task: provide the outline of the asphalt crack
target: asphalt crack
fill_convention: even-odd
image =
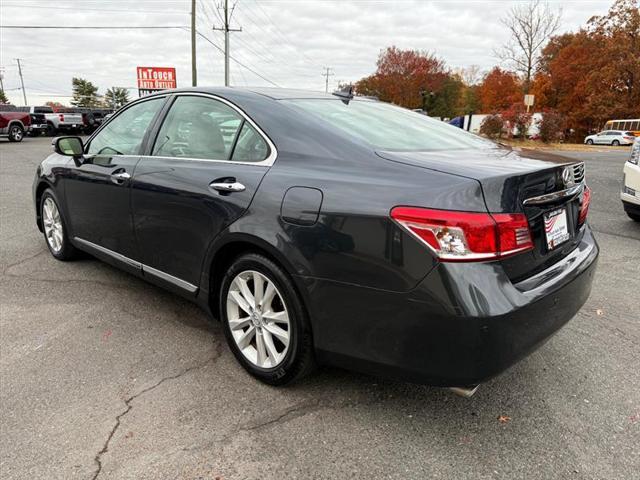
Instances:
[[[124,401],[126,409],[116,416],[114,425],[104,443],[100,451],[95,455],[94,460],[97,466],[96,470],[91,480],[96,480],[100,474],[103,466],[102,461],[102,456],[108,452],[110,443],[122,423],[122,420],[133,408],[132,402],[141,396],[157,388],[166,382],[175,380],[215,362],[222,354],[222,343],[217,342],[215,354],[206,361],[188,368],[176,374],[162,378],[156,383],[125,399]]]

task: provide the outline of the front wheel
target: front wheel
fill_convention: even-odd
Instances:
[[[636,222],[640,222],[640,214],[633,213],[631,212],[627,212],[628,217]]]
[[[593,139],[588,139],[586,142],[586,144],[591,145],[595,144],[594,143]]]
[[[50,252],[56,259],[64,261],[70,260],[76,256],[77,252],[75,248],[70,242],[67,234],[67,230],[56,198],[51,189],[46,189],[42,196],[40,204],[40,210],[44,236]]]
[[[238,361],[251,375],[270,385],[284,385],[300,378],[311,372],[315,365],[311,332],[307,315],[301,300],[289,276],[273,261],[259,254],[251,253],[238,257],[229,268],[222,281],[220,296],[220,313],[227,342]]]
[[[9,129],[8,138],[10,142],[20,142],[23,140],[24,136],[24,129],[19,125],[12,125]]]
[[[617,140],[613,140],[612,145],[613,146],[620,146],[620,142]]]

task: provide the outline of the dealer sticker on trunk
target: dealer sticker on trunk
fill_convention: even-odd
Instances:
[[[551,250],[555,248],[569,239],[570,235],[568,228],[566,209],[562,208],[549,212],[544,215],[544,226],[548,249]]]

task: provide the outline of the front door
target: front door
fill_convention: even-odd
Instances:
[[[177,95],[159,130],[153,145],[141,160],[136,168],[132,183],[132,207],[135,232],[142,257],[144,275],[194,293],[199,283],[205,257],[216,235],[240,216],[248,207],[275,154],[273,148],[253,123],[231,105],[217,98],[195,94]]]
[[[149,127],[165,101],[167,97],[158,97],[134,104],[114,117],[87,145],[82,163],[72,170],[65,182],[65,196],[73,235],[77,241],[86,247],[114,252],[130,259],[136,259],[138,255],[133,232],[130,208],[130,180],[132,176]]]

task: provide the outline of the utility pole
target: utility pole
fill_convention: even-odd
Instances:
[[[0,90],[4,91],[3,78],[4,80],[4,67],[0,67]]]
[[[197,76],[196,53],[196,0],[192,0],[191,3],[191,52],[192,74],[192,86],[197,86]]]
[[[320,75],[325,77],[325,92],[328,93],[328,88],[329,76],[331,76],[336,75],[332,72],[329,72],[334,69],[330,67],[324,67],[325,71],[326,72]]]
[[[20,60],[22,59],[16,58],[19,73],[23,95],[24,103],[26,107],[28,105],[27,100],[26,93],[24,85],[23,76],[22,74]]]
[[[213,30],[219,30],[224,31],[225,37],[224,54],[225,52],[225,86],[229,86],[230,82],[229,80],[230,72],[229,66],[230,50],[229,32],[241,32],[243,28],[235,29],[231,29],[229,25],[235,4],[232,8],[230,13],[228,6],[228,0],[224,0],[224,25],[222,28],[218,28],[214,27]]]

